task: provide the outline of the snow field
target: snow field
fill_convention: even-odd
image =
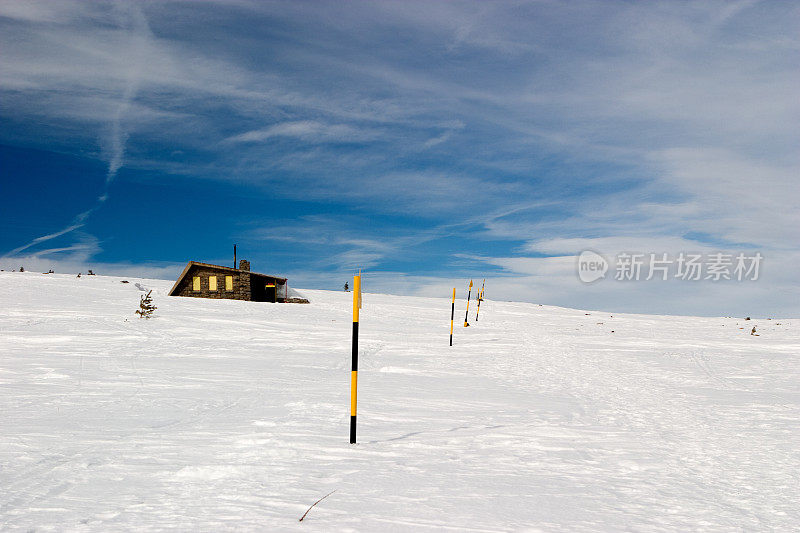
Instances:
[[[457,301],[454,346],[449,348],[450,299],[365,294],[360,326],[358,446],[348,444],[352,294],[303,290],[311,305],[271,304],[167,297],[170,281],[60,275],[0,272],[0,526],[5,530],[398,531],[578,531],[797,530],[800,519],[800,338],[797,320],[675,317],[627,315],[485,300],[477,324],[470,305],[470,329],[459,326],[465,302]],[[134,316],[141,292],[136,285],[153,290],[156,317],[148,321]],[[334,493],[297,521],[313,502],[335,489]]]

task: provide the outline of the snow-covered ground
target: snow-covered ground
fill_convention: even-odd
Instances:
[[[271,304],[167,297],[172,282],[121,278],[0,272],[0,527],[10,530],[118,531],[122,530],[497,531],[581,531],[798,530],[800,521],[800,320],[622,315],[486,300],[477,323],[463,329],[464,302],[457,302],[455,347],[448,347],[450,300],[364,294],[359,381],[359,445],[348,444],[350,364],[351,294],[303,290],[311,305]],[[141,287],[153,289],[156,317],[148,321],[135,317]],[[313,502],[334,490],[301,521],[297,521]]]

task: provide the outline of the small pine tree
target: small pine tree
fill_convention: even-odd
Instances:
[[[344,285],[344,290],[345,292],[349,292],[349,286],[347,282]]]
[[[152,304],[152,300],[151,296],[152,290],[145,295],[141,295],[140,305],[140,309],[134,312],[142,318],[149,319],[154,311],[158,308]]]

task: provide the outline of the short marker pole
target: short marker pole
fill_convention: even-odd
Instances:
[[[361,272],[353,278],[353,324],[352,347],[351,383],[350,436],[350,443],[355,445],[356,441],[357,399],[357,383],[358,361],[358,344],[359,322],[359,310],[361,307]]]
[[[451,313],[450,336],[450,346],[454,345],[453,344],[453,332],[454,314],[455,298],[456,292],[456,288],[453,288],[452,300],[451,305]]]
[[[477,323],[478,319],[480,309],[480,305],[483,299],[484,290],[485,284],[485,280],[484,278],[482,285],[482,286],[478,294],[478,299],[476,315],[476,321]]]
[[[473,285],[473,283],[471,279],[469,284],[468,291],[468,295],[467,306],[465,316],[464,327],[469,327],[468,320],[468,313],[469,305],[471,294],[471,289]]]

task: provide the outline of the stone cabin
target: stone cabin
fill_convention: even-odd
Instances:
[[[264,302],[292,302],[298,299],[288,297],[288,286],[287,279],[253,272],[250,271],[250,263],[246,260],[240,260],[238,269],[234,268],[192,261],[188,263],[169,293],[170,296],[181,296],[220,299],[229,299]]]

